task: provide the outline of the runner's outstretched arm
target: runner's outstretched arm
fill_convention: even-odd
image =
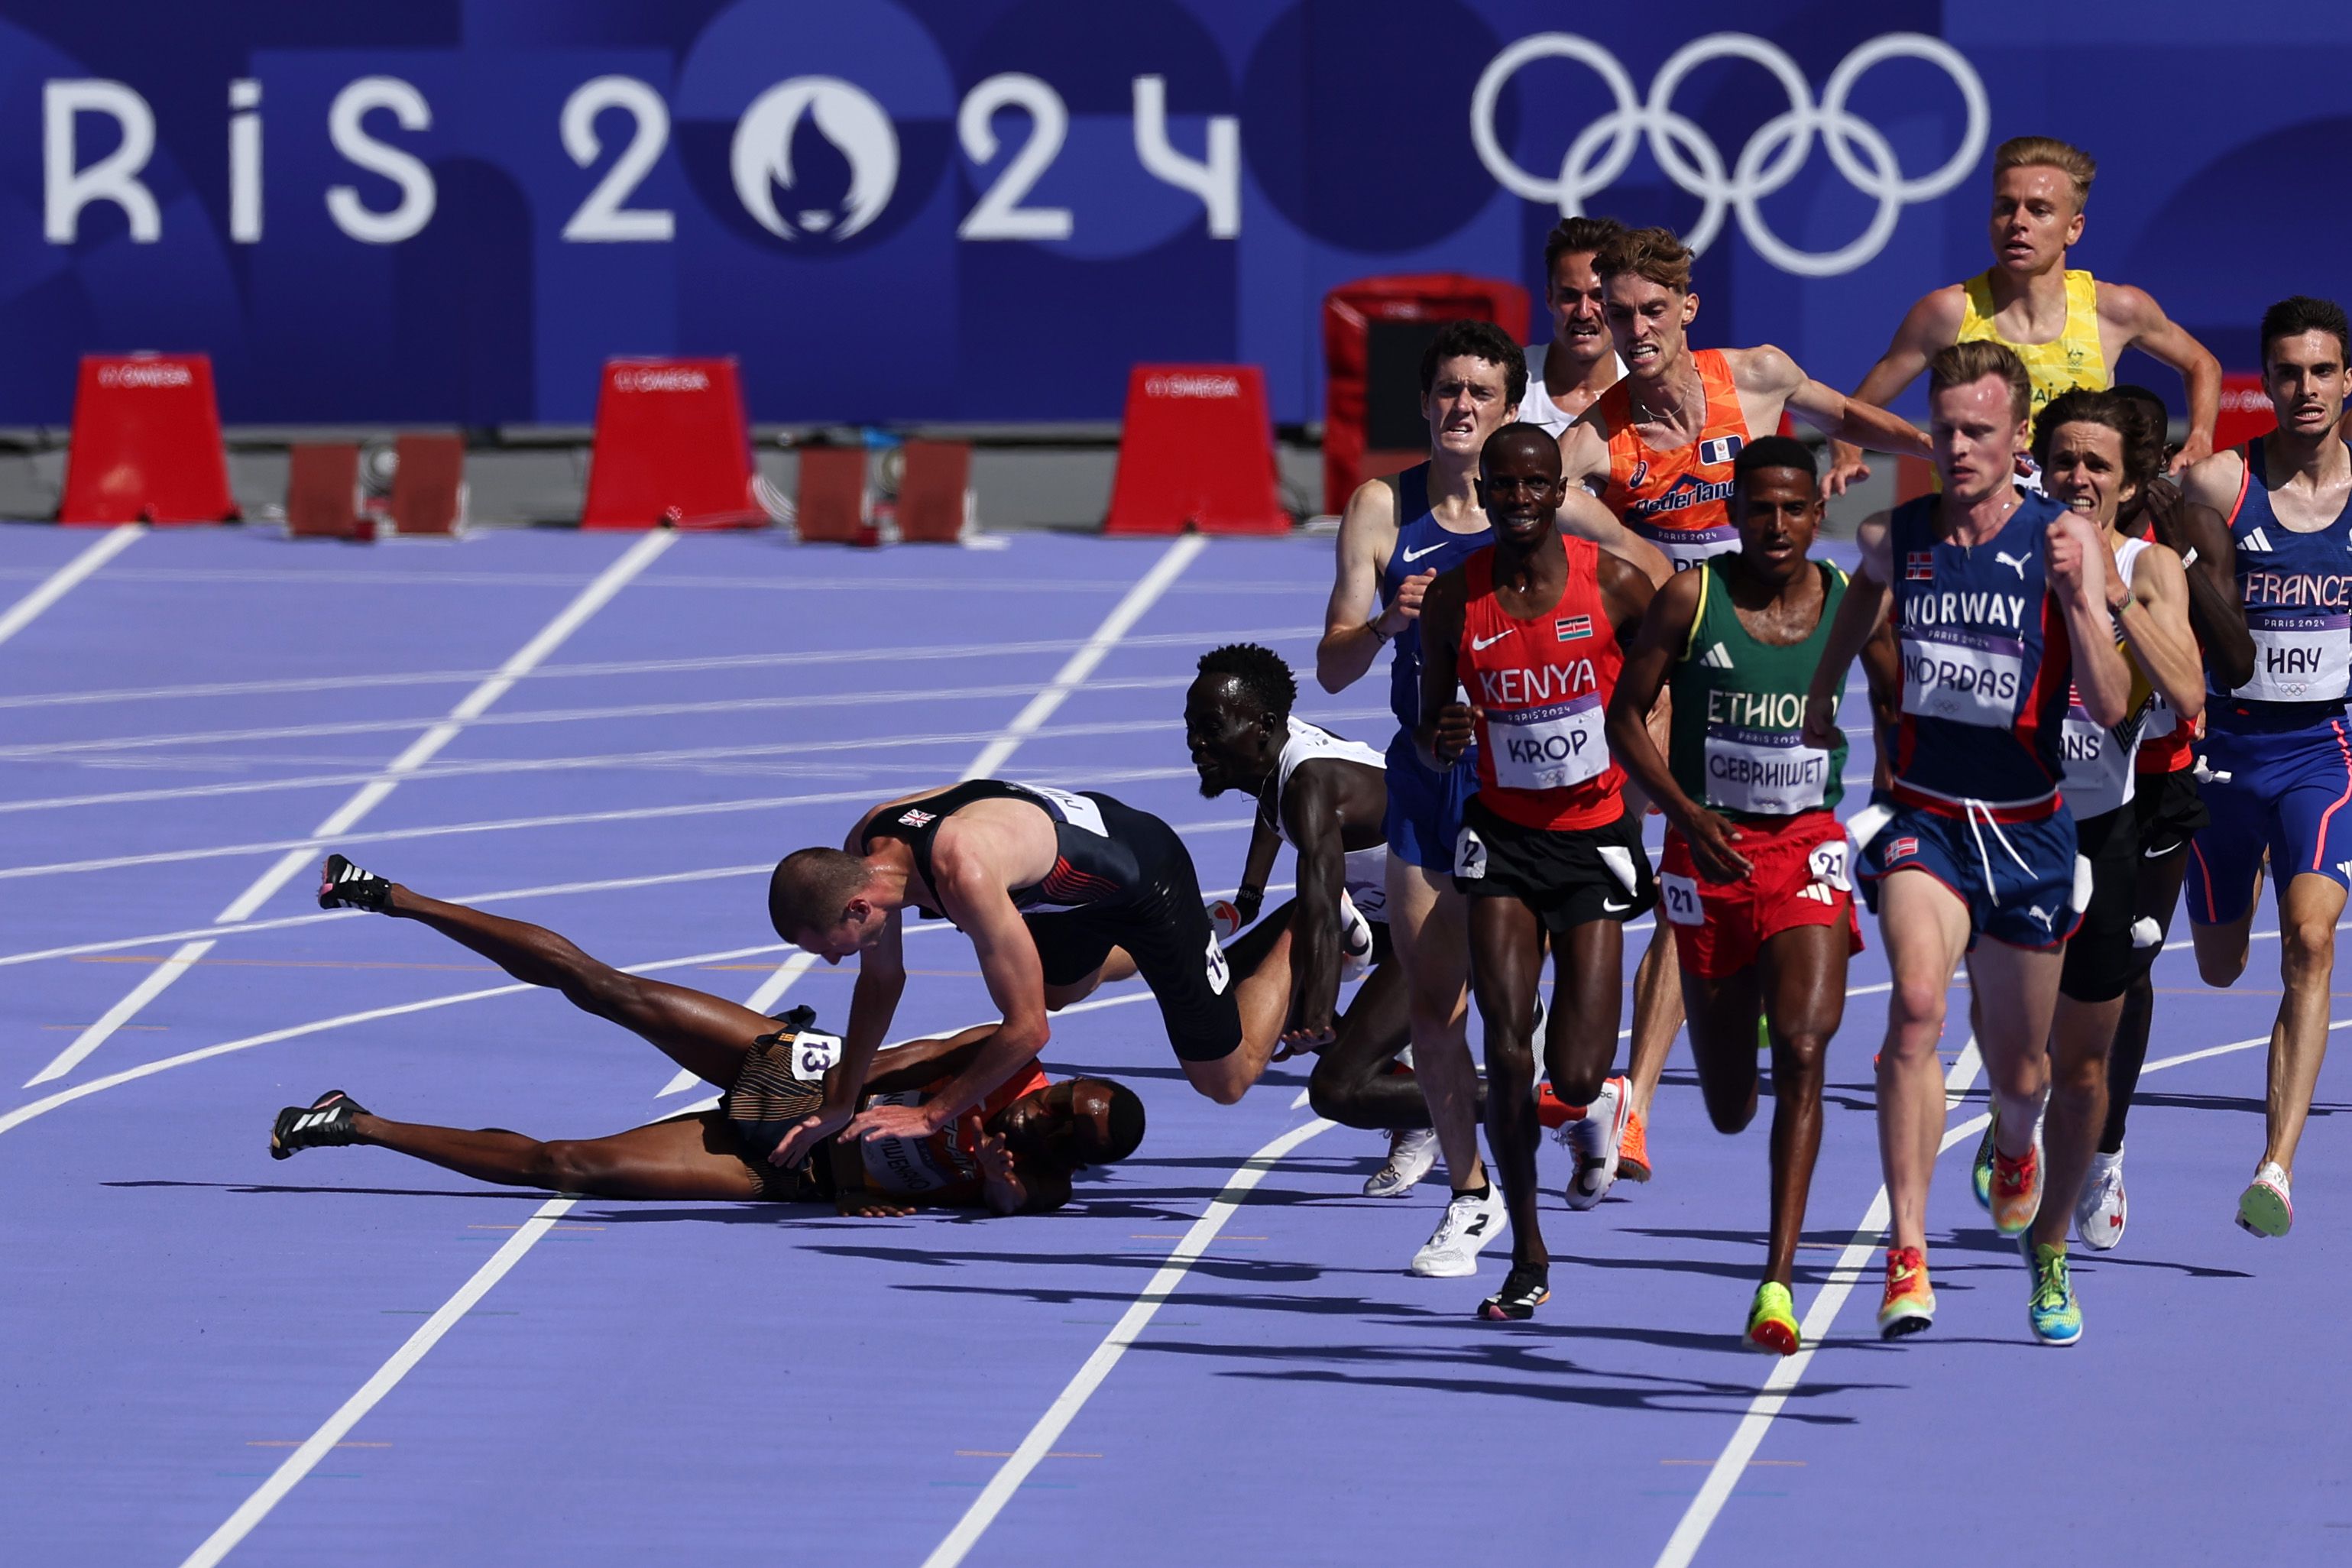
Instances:
[[[2217,358],[2182,327],[2171,321],[2153,297],[2135,287],[2103,282],[2098,285],[2098,311],[2103,322],[2116,326],[2128,347],[2136,347],[2177,371],[2182,378],[2189,405],[2189,431],[2187,438],[2168,467],[2175,474],[2211,454],[2222,376]]]
[[[2175,484],[2161,482],[2151,485],[2138,500],[2151,537],[2174,551],[2184,563],[2190,621],[2221,689],[2236,689],[2252,678],[2255,654],[2242,612],[2234,570],[2234,548],[2227,524],[2212,507],[2192,500]]]
[[[1266,818],[1262,805],[1254,820],[1252,837],[1234,902],[1244,924],[1255,923],[1263,907],[1265,888],[1277,857],[1281,842],[1280,833]]]
[[[1888,407],[1927,368],[1934,353],[1955,341],[1965,310],[1963,287],[1947,286],[1919,299],[1906,314],[1886,350],[1851,395],[1853,399],[1883,409]],[[1831,449],[1832,461],[1822,485],[1825,497],[1843,495],[1849,485],[1871,475],[1861,447],[1833,437]]]
[[[919,1106],[879,1105],[862,1111],[844,1128],[845,1138],[877,1135],[925,1136],[943,1129],[957,1115],[977,1104],[1041,1051],[1049,1038],[1041,963],[1034,944],[997,870],[982,857],[965,854],[950,844],[935,849],[934,866],[942,909],[971,939],[988,988],[1004,1019],[966,1066]]]
[[[1654,545],[1631,531],[1590,492],[1580,486],[1570,485],[1556,517],[1562,532],[1583,538],[1644,574],[1653,584],[1661,584],[1675,574],[1670,561]]]
[[[820,1140],[842,1131],[855,1116],[874,1058],[887,1032],[905,985],[902,937],[902,910],[889,914],[878,940],[859,955],[859,970],[854,987],[848,1022],[843,1027],[843,1060],[826,1073],[824,1103],[781,1139],[769,1159],[786,1169],[811,1156]]]
[[[1328,767],[1309,765],[1297,768],[1281,802],[1286,821],[1297,847],[1296,907],[1290,920],[1293,1031],[1315,1044],[1328,1043],[1335,1034],[1341,966],[1339,947],[1339,908],[1345,887],[1345,856],[1338,794]]]
[[[1467,752],[1475,734],[1475,709],[1455,700],[1458,685],[1457,658],[1466,579],[1458,566],[1433,581],[1423,607],[1421,721],[1413,734],[1423,763],[1442,774]]]
[[[1337,543],[1337,576],[1327,607],[1326,629],[1317,647],[1317,679],[1326,691],[1336,694],[1370,671],[1382,646],[1413,619],[1425,574],[1408,577],[1397,602],[1382,608],[1378,604],[1380,573],[1396,544],[1399,524],[1395,490],[1389,481],[1376,479],[1360,485],[1346,506]]]

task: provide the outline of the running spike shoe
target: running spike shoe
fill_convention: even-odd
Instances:
[[[2074,1215],[2074,1231],[2091,1248],[2103,1251],[2114,1248],[2122,1240],[2126,1222],[2127,1210],[2123,1174],[2123,1153],[2119,1151],[2113,1154],[2096,1153]]]
[[[1649,1182],[1653,1173],[1646,1153],[1645,1119],[1638,1110],[1629,1112],[1624,1131],[1619,1142],[1617,1177],[1639,1184]]]
[[[1925,1331],[1931,1326],[1937,1305],[1922,1248],[1891,1247],[1886,1253],[1885,1295],[1876,1319],[1882,1339],[1895,1339]]]
[[[1996,1115],[1988,1115],[1987,1126],[1974,1156],[1971,1173],[1973,1194],[1979,1206],[1990,1212],[1991,1207],[1990,1188],[1995,1145]]]
[[[1402,1129],[1390,1133],[1390,1152],[1385,1163],[1364,1183],[1362,1195],[1372,1197],[1403,1197],[1433,1169],[1439,1150],[1433,1129]]]
[[[319,907],[329,910],[347,907],[376,912],[387,912],[393,885],[388,879],[370,874],[339,853],[331,855],[324,863],[318,896]]]
[[[1616,1179],[1621,1144],[1631,1112],[1630,1085],[1622,1076],[1608,1079],[1600,1094],[1580,1120],[1570,1122],[1560,1134],[1575,1155],[1576,1166],[1565,1190],[1566,1202],[1572,1210],[1588,1210],[1601,1204]]]
[[[1488,1321],[1514,1321],[1530,1319],[1537,1308],[1549,1300],[1548,1268],[1515,1264],[1507,1275],[1502,1289],[1481,1303],[1476,1316]]]
[[[1456,1193],[1452,1195],[1434,1232],[1412,1259],[1410,1273],[1423,1278],[1459,1278],[1476,1274],[1478,1252],[1507,1231],[1507,1211],[1496,1184],[1490,1179],[1484,1194]]]
[[[2033,1242],[2030,1237],[2021,1237],[2021,1246],[2031,1271],[2032,1289],[2029,1300],[2029,1320],[2034,1334],[2043,1343],[2057,1346],[2072,1345],[2080,1340],[2083,1330],[2082,1314],[2072,1287],[2068,1256],[2064,1246]]]
[[[1787,1286],[1767,1280],[1756,1289],[1746,1330],[1746,1341],[1750,1348],[1786,1356],[1794,1354],[1801,1346],[1801,1329],[1793,1311],[1792,1297]]]
[[[2261,1166],[2255,1177],[2240,1198],[2236,1223],[2248,1233],[2269,1237],[2284,1237],[2292,1227],[2294,1214],[2287,1174],[2276,1162],[2266,1162]]]
[[[2004,1237],[2020,1236],[2031,1227],[2037,1216],[2043,1188],[2043,1175],[2039,1138],[2024,1155],[2013,1160],[1995,1149],[1990,1198],[1996,1230]]]
[[[360,1142],[360,1137],[352,1123],[353,1116],[367,1112],[341,1090],[330,1090],[306,1107],[288,1107],[278,1114],[271,1135],[270,1152],[273,1159],[285,1160],[299,1150],[325,1146],[345,1146]]]

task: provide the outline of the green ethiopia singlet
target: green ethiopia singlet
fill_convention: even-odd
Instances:
[[[1842,797],[1845,745],[1828,752],[1801,744],[1805,696],[1845,590],[1847,576],[1832,563],[1813,563],[1824,575],[1824,598],[1819,625],[1799,644],[1776,647],[1755,640],[1739,622],[1719,557],[1704,563],[1699,605],[1681,656],[1671,670],[1672,716],[1669,766],[1677,784],[1692,801],[1711,810],[1748,816],[1787,816],[1836,806]]]

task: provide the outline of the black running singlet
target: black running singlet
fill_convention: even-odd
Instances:
[[[1047,787],[983,778],[961,784],[931,796],[884,809],[865,826],[862,846],[869,851],[876,839],[896,838],[908,844],[923,885],[936,892],[932,861],[934,839],[944,819],[974,802],[994,799],[1016,799],[1042,810],[1055,824],[1056,858],[1054,867],[1034,885],[1009,889],[1014,907],[1027,914],[1115,903],[1133,894],[1145,881],[1133,847],[1112,837],[1105,821],[1101,797]],[[938,910],[918,906],[925,919],[940,919]]]

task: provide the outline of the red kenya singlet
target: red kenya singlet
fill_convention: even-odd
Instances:
[[[1569,574],[1559,602],[1550,609],[1525,621],[1505,614],[1494,590],[1494,548],[1484,549],[1467,560],[1464,625],[1457,657],[1461,683],[1477,711],[1479,798],[1495,815],[1524,826],[1557,831],[1605,826],[1621,816],[1623,773],[1611,753],[1603,730],[1605,710],[1623,658],[1598,584],[1599,548],[1588,541],[1562,536]]]

